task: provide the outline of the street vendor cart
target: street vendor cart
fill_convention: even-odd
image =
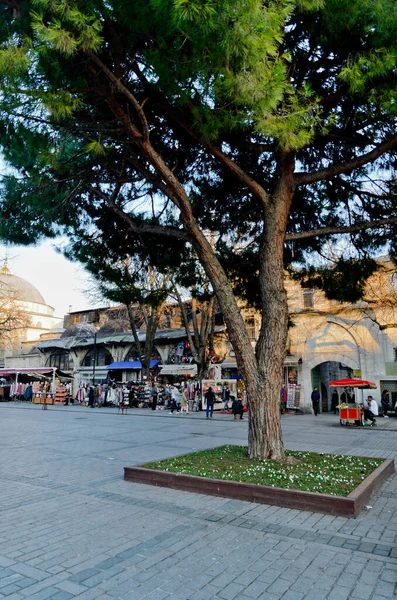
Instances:
[[[343,402],[339,404],[339,409],[340,425],[342,426],[347,425],[364,426],[364,410],[363,405],[356,402],[352,403]],[[377,389],[376,383],[365,380],[355,379],[343,379],[329,382],[330,387],[340,387],[345,389],[352,388],[355,390],[362,389]],[[357,400],[357,391],[354,396]]]

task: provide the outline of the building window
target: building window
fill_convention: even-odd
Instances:
[[[304,308],[313,308],[314,306],[314,300],[313,295],[314,297],[313,291],[312,289],[308,289],[303,291],[303,304]]]
[[[113,358],[109,351],[104,348],[98,348],[94,351],[93,347],[86,355],[82,361],[81,366],[88,367],[92,367],[95,361],[95,366],[107,366],[113,362]]]
[[[73,371],[73,361],[71,357],[69,352],[65,350],[59,350],[61,351],[55,352],[51,355],[47,361],[47,366],[55,367],[61,370],[68,371]]]
[[[394,362],[397,362],[397,348],[393,348],[394,358]]]
[[[248,335],[250,339],[250,341],[256,341],[255,323],[255,319],[252,317],[245,319],[245,324]]]
[[[395,273],[391,276],[392,286],[392,292],[397,292],[397,273]]]

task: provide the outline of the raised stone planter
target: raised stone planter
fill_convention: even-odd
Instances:
[[[238,482],[218,480],[137,467],[124,467],[124,479],[131,482],[171,488],[192,492],[278,506],[323,513],[355,519],[372,496],[394,472],[394,461],[388,459],[373,471],[355,490],[345,497],[288,489],[268,487]]]

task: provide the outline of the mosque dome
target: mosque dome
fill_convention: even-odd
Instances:
[[[42,295],[33,285],[24,279],[12,274],[11,273],[7,266],[7,261],[5,261],[4,265],[0,270],[0,297],[7,296],[7,290],[13,290],[17,294],[16,300],[26,302],[36,303],[45,305],[46,304]]]

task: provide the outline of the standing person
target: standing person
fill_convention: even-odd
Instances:
[[[339,403],[339,399],[338,394],[336,390],[334,390],[331,399],[331,406],[334,413],[335,415],[337,412],[337,407]]]
[[[90,386],[88,392],[88,406],[92,408],[94,407],[94,402],[95,398],[94,394],[94,390],[92,386]]]
[[[391,409],[390,404],[389,393],[387,389],[384,389],[381,396],[381,403],[383,411],[385,417],[387,416],[387,412]]]
[[[376,424],[376,421],[375,416],[378,416],[379,412],[377,403],[373,398],[372,396],[368,396],[367,401],[367,403],[368,407],[364,409],[364,417],[366,421],[370,420],[372,426]]]
[[[317,387],[314,387],[313,391],[311,395],[311,398],[314,414],[316,417],[318,413],[319,402],[320,398],[320,394]]]
[[[211,387],[210,386],[208,390],[205,394],[206,406],[206,418],[208,419],[213,417],[214,404],[215,400],[215,395]]]
[[[229,410],[230,391],[227,385],[225,385],[222,391],[222,399],[224,403],[224,410]]]
[[[151,389],[152,405],[151,407],[153,411],[155,411],[157,407],[158,395],[158,391],[156,387],[153,382],[153,384]]]

